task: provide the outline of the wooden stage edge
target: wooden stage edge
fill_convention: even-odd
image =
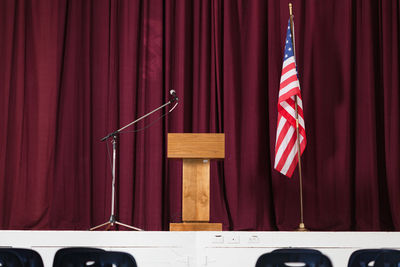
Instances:
[[[358,249],[373,248],[387,248],[400,249],[400,232],[285,232],[273,231],[269,232],[221,231],[179,231],[175,232],[165,231],[7,231],[0,231],[0,247],[11,247],[30,248],[36,250],[42,257],[45,267],[51,267],[54,256],[57,250],[62,247],[81,246],[99,247],[107,250],[124,251],[134,255],[139,267],[159,267],[163,266],[186,267],[195,267],[199,266],[216,267],[228,266],[233,267],[254,266],[259,256],[278,248],[313,248],[319,250],[330,258],[334,267],[347,266],[347,262],[351,253]]]

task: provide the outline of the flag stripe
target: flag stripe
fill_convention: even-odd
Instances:
[[[288,58],[284,60],[282,69],[285,69],[287,66],[293,64],[291,63],[295,63],[295,59],[293,55],[292,57],[288,57]]]
[[[286,93],[279,97],[278,102],[279,100],[279,103],[286,101],[286,100],[291,98],[292,96],[297,94],[297,92],[300,92],[300,88],[298,87],[294,88],[293,87],[292,91]]]
[[[292,88],[297,87],[298,87],[298,81],[296,76],[295,75],[291,75],[291,76],[284,80],[281,80],[279,95],[281,96],[281,95],[285,93],[281,90],[285,89],[288,91],[286,88],[289,86]]]
[[[291,158],[288,156],[292,153],[290,153],[295,146],[297,137],[296,136],[295,130],[293,127],[289,127],[289,128],[279,148],[279,152],[281,153],[280,158],[278,154],[276,158],[278,162],[275,169],[277,169],[282,172],[282,171],[288,160],[288,158],[291,163]]]
[[[296,73],[295,64],[293,63],[289,65],[283,70],[282,69],[282,74],[280,82],[282,83],[283,82],[289,78],[294,77],[292,76],[296,77]],[[296,80],[297,82],[297,79]],[[281,85],[282,87],[282,84]]]
[[[293,95],[296,94],[297,91],[299,91],[299,87],[298,83],[297,78],[296,76],[292,76],[290,79],[294,79],[296,80],[294,81],[289,83],[285,86],[280,89],[279,96],[280,99],[284,99]],[[286,96],[287,97],[283,98],[283,94],[284,96],[286,93]],[[286,81],[290,80],[288,79]],[[290,93],[292,94],[287,94]]]
[[[275,154],[276,159],[279,159],[274,163],[277,165],[284,151],[285,145],[291,137],[292,133],[288,133],[288,132],[291,128],[289,124],[286,123],[286,119],[283,117],[281,117],[281,122],[279,123],[281,128],[281,131],[279,132],[279,136],[277,136],[276,143],[276,156]]]
[[[283,108],[279,109],[279,110],[282,116],[283,116],[289,120],[291,124],[295,127],[296,125],[295,111],[295,107],[290,105],[286,102],[283,102],[279,105]],[[298,108],[298,115],[299,124],[303,129],[305,128],[305,124],[304,120],[302,116],[303,115],[303,111],[299,105]]]

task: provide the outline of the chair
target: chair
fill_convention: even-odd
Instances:
[[[6,266],[19,267],[23,267],[23,263],[22,262],[18,256],[12,252],[4,250],[0,250],[0,266]]]
[[[389,251],[386,251],[378,255],[378,256],[375,261],[374,267],[396,267],[400,266],[400,251],[398,250],[393,250]]]
[[[8,252],[12,253],[19,258],[19,259],[24,267],[44,267],[43,261],[39,253],[31,249],[23,248],[0,248],[0,251]]]
[[[99,248],[89,247],[67,247],[57,250],[57,251],[54,257],[53,262],[53,267],[56,266],[58,266],[60,261],[64,256],[65,255],[72,253],[81,252],[104,252],[105,250]]]
[[[304,249],[281,249],[279,250],[264,254],[259,257],[256,263],[255,267],[283,267],[292,265],[306,267],[332,267],[332,264],[329,258],[325,255],[315,250],[307,249],[305,251],[301,251]]]
[[[124,252],[108,251],[104,251],[100,252],[96,251],[88,252],[90,251],[82,252],[76,251],[78,252],[74,252],[66,254],[60,259],[54,267],[81,267],[85,266],[98,267],[108,266],[119,267],[137,267],[136,261],[133,256],[129,254]]]
[[[392,249],[361,249],[354,251],[350,256],[350,257],[348,261],[348,267],[363,267],[374,266],[374,263],[377,257],[382,253],[393,251]]]

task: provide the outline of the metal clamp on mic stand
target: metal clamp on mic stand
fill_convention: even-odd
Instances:
[[[111,215],[109,221],[89,229],[90,231],[95,230],[104,226],[106,226],[105,230],[109,230],[109,228],[115,225],[120,225],[132,229],[132,230],[143,231],[142,229],[122,223],[116,220],[115,212],[114,208],[115,204],[115,191],[116,169],[116,165],[117,143],[117,135],[122,131],[132,125],[147,117],[157,111],[175,102],[175,100],[178,104],[178,98],[177,98],[175,90],[170,90],[170,94],[172,97],[168,102],[164,104],[150,112],[130,123],[115,131],[102,138],[101,141],[105,141],[112,137],[112,142],[111,140],[113,150],[112,157],[112,191],[111,189],[112,194],[111,199]],[[174,109],[172,108],[169,112],[170,112]]]

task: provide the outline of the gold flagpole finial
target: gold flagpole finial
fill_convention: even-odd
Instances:
[[[289,13],[291,17],[293,15],[292,8],[292,3],[289,3]]]

